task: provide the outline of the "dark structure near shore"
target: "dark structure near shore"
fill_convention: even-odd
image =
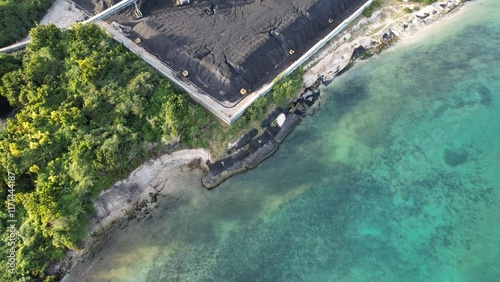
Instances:
[[[271,81],[297,58],[363,5],[368,0],[208,0],[183,6],[173,7],[173,1],[165,0],[139,0],[139,6],[145,18],[139,19],[134,18],[134,7],[108,19],[130,27],[130,37],[158,57],[179,74],[179,78],[189,80],[216,100],[226,106],[234,106],[248,93]],[[74,0],[93,14],[113,4],[114,0]]]
[[[241,149],[235,153],[221,160],[211,163],[207,162],[208,172],[202,177],[202,183],[206,188],[210,189],[218,185],[233,175],[244,172],[255,167],[261,162],[273,154],[278,149],[279,145],[285,138],[302,119],[296,113],[288,113],[284,122],[281,126],[268,124],[262,134],[254,139],[248,140],[249,142],[242,143]],[[257,131],[254,129],[243,136],[240,140],[245,140],[249,136],[255,136],[252,132]]]

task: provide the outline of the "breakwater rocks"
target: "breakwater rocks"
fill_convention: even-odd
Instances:
[[[291,101],[291,107],[286,109],[279,107],[270,112],[261,123],[259,129],[254,128],[240,137],[236,142],[228,145],[227,157],[214,162],[207,161],[206,165],[208,169],[207,173],[203,176],[201,181],[204,187],[210,189],[215,187],[232,176],[246,171],[255,167],[261,162],[273,154],[293,129],[301,122],[304,117],[314,114],[318,107],[313,107],[320,98],[320,86],[327,85],[331,81],[324,81],[323,77],[319,77],[312,85],[304,89],[303,92]]]
[[[210,189],[218,185],[230,177],[234,175],[255,167],[265,159],[273,154],[278,149],[279,145],[299,122],[300,123],[302,119],[299,115],[291,111],[286,113],[282,113],[277,116],[263,128],[262,134],[253,139],[248,140],[248,136],[257,136],[258,129],[253,129],[242,137],[237,143],[239,150],[227,157],[213,163],[207,162],[208,172],[202,178],[202,183],[205,187]],[[228,152],[232,151],[234,147],[233,145]],[[275,114],[274,110],[270,115],[271,116]]]
[[[291,102],[292,107],[286,109],[279,107],[273,110],[260,124],[260,130],[254,128],[242,136],[234,144],[229,144],[227,152],[228,157],[214,162],[207,161],[208,172],[201,179],[203,186],[209,189],[213,188],[232,176],[246,171],[255,167],[261,162],[273,154],[289,134],[302,120],[305,116],[314,114],[318,107],[313,107],[320,98],[320,86],[329,84],[331,81],[325,81],[321,75],[311,86],[304,89],[302,93],[293,100]]]

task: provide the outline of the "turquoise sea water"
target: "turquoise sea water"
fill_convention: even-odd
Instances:
[[[101,251],[67,278],[71,281],[82,281],[83,276],[92,281],[500,281],[500,17],[500,1],[484,0],[473,3],[461,14],[440,24],[411,42],[401,44],[378,57],[358,64],[323,90],[320,111],[297,127],[274,155],[253,170],[230,179],[212,191],[203,190],[198,175],[185,174],[186,194],[160,200],[160,206],[153,211],[151,219],[140,221],[114,233]]]

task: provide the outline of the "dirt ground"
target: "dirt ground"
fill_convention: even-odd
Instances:
[[[40,24],[44,25],[52,23],[61,28],[68,28],[70,25],[85,19],[85,13],[82,11],[76,8],[74,3],[68,0],[56,0],[52,6],[47,12],[47,13],[40,22]]]

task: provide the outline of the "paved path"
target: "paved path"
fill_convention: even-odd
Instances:
[[[0,53],[9,53],[14,52],[18,50],[24,49],[29,42],[30,42],[30,38],[28,37],[22,40],[22,41],[0,49]]]

